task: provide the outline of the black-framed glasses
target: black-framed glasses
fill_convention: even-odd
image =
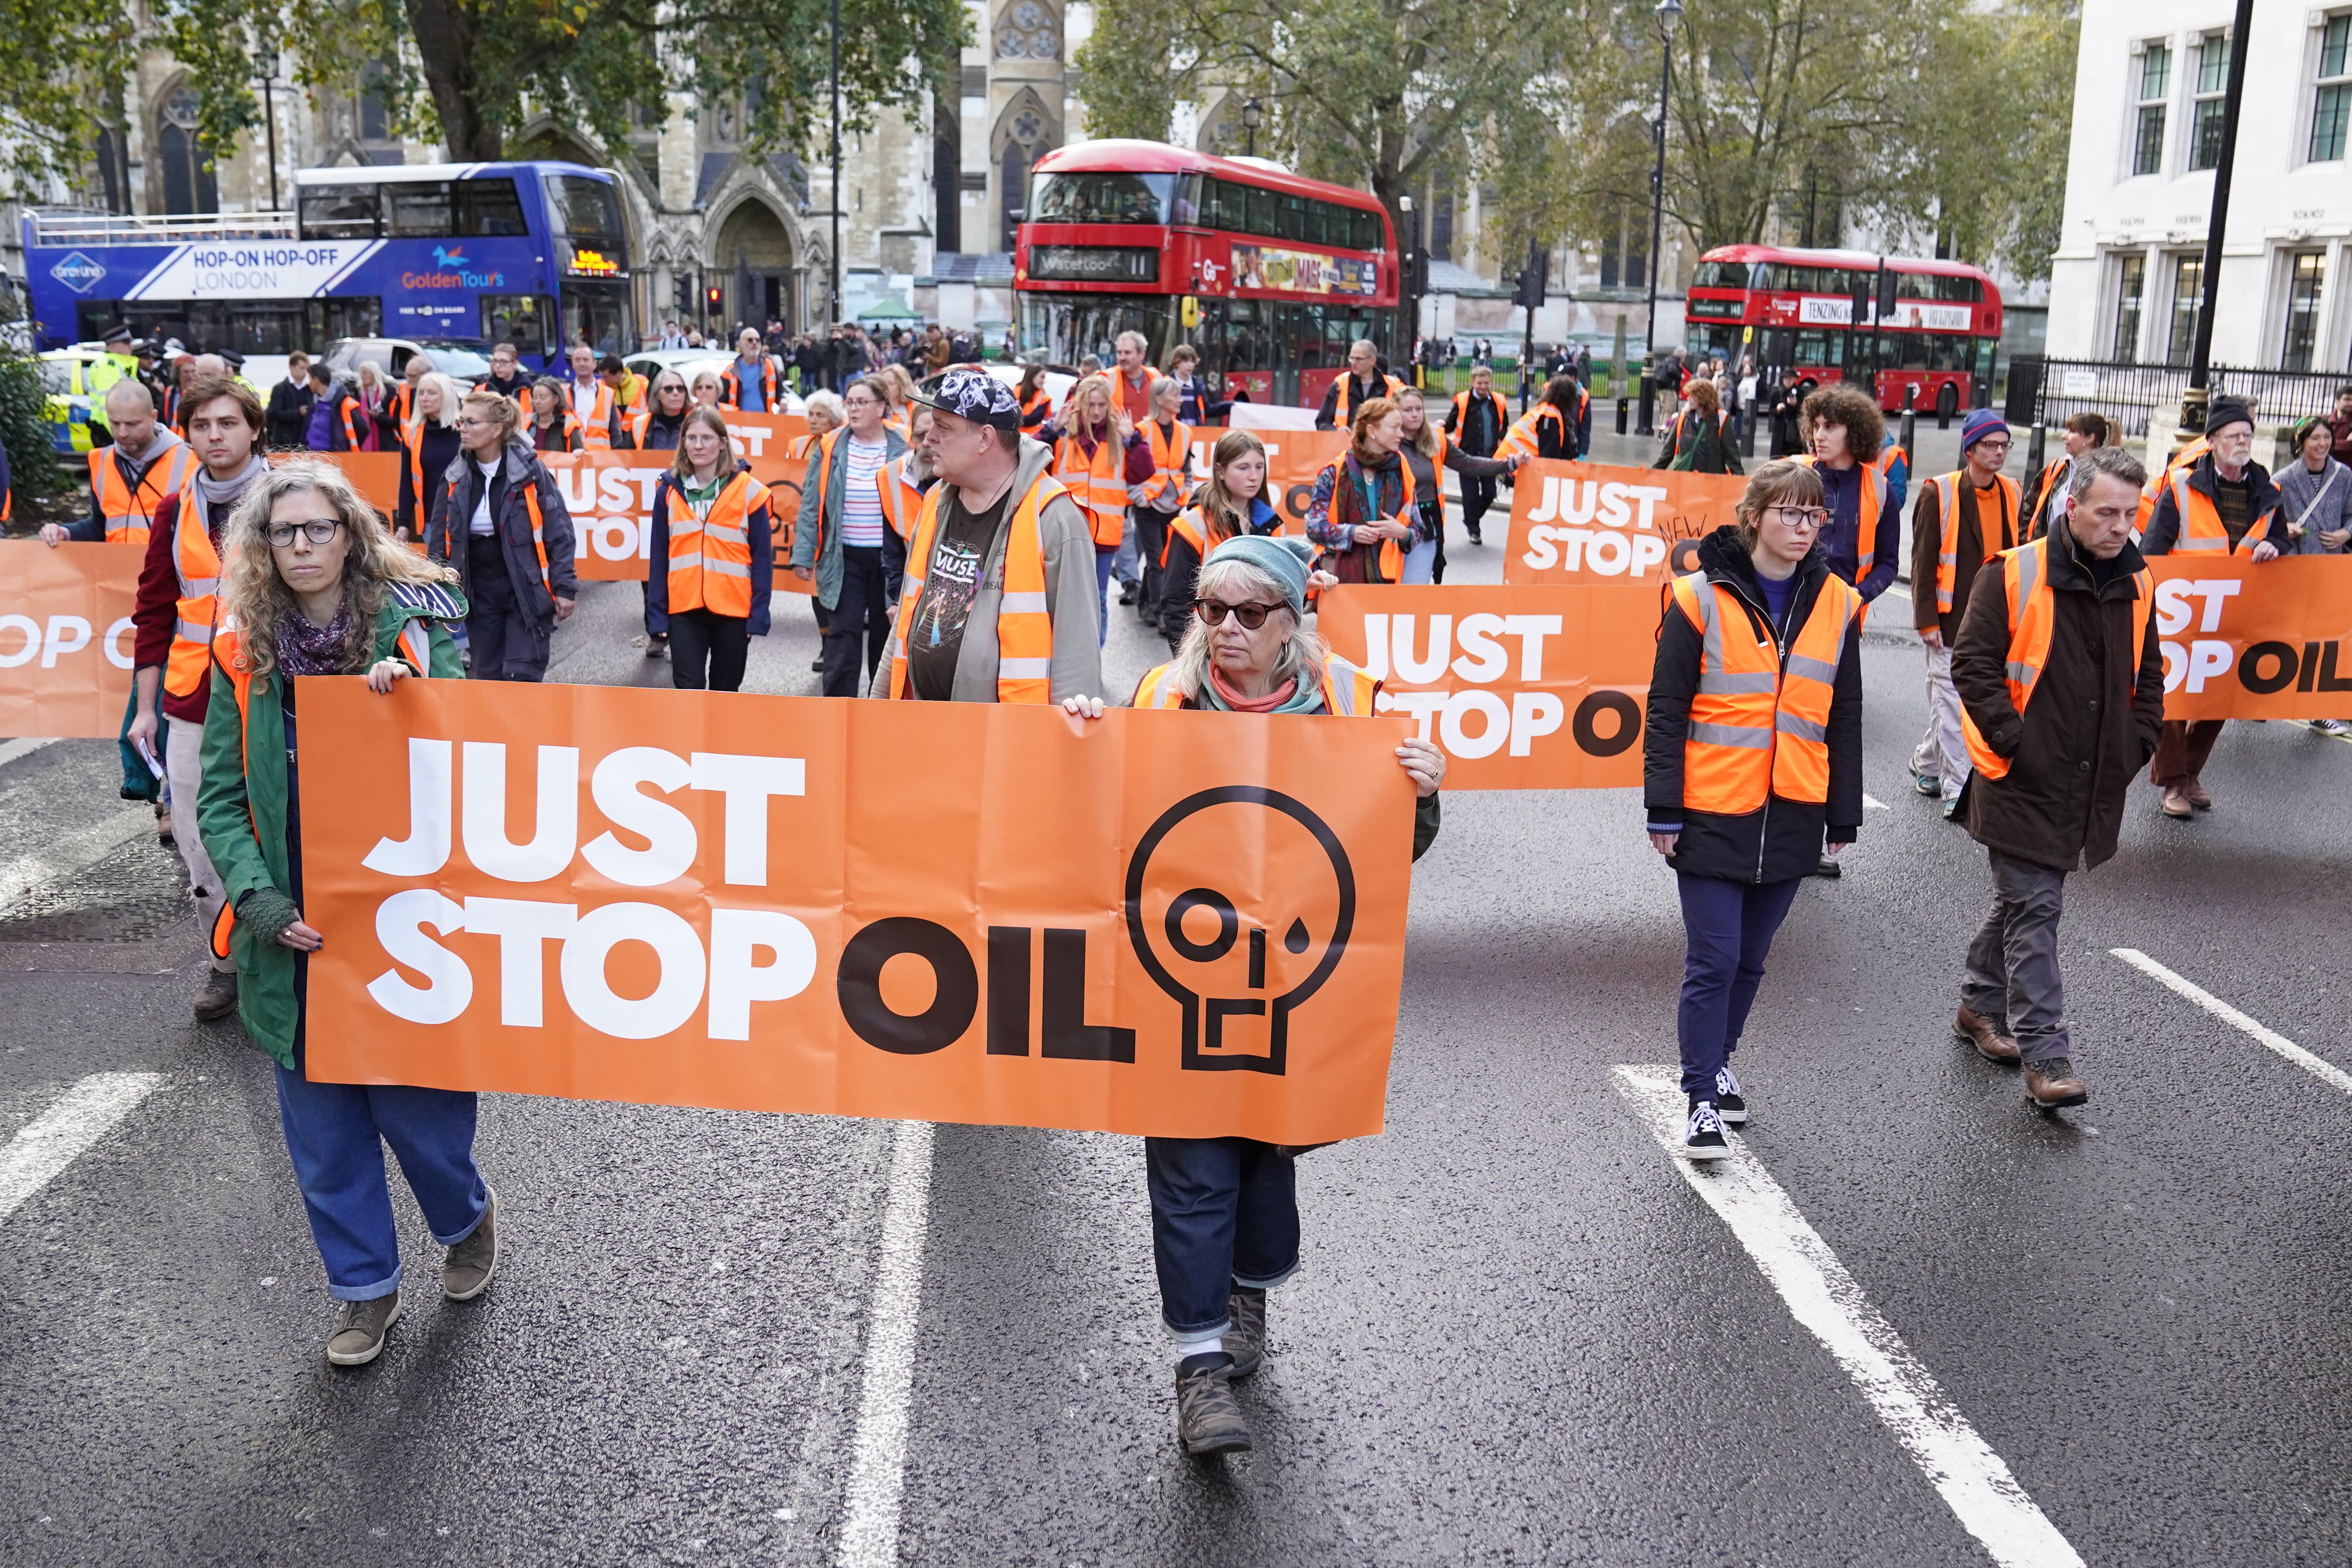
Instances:
[[[1232,615],[1244,629],[1254,631],[1262,627],[1268,615],[1287,605],[1251,602],[1234,605],[1206,599],[1195,599],[1192,606],[1195,613],[1213,628],[1223,624],[1228,614]]]
[[[341,518],[306,520],[300,523],[272,521],[266,526],[265,535],[273,547],[289,547],[294,542],[298,531],[313,544],[323,544],[331,541],[345,525]]]
[[[1780,514],[1785,522],[1800,529],[1817,530],[1823,527],[1831,515],[1826,510],[1789,505],[1775,504],[1767,509]]]

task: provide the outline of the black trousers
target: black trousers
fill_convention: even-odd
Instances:
[[[673,681],[677,689],[740,691],[747,666],[749,643],[748,618],[717,615],[705,608],[671,612],[668,616]]]
[[[882,547],[843,545],[843,580],[839,597],[825,626],[823,654],[822,694],[830,697],[858,697],[878,665],[891,628],[891,610]]]
[[[472,679],[542,681],[551,649],[551,627],[543,629],[523,617],[502,546],[496,535],[469,535],[467,568],[468,612],[465,621]]]
[[[1464,477],[1459,479],[1463,510],[1465,528],[1474,539],[1479,538],[1483,517],[1495,505],[1497,496],[1497,481],[1495,478],[1476,479]]]
[[[1146,623],[1157,624],[1160,619],[1160,609],[1167,584],[1160,563],[1168,534],[1171,516],[1148,506],[1130,507],[1139,559],[1140,586],[1138,609]]]

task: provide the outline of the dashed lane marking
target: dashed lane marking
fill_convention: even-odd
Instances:
[[[0,1148],[0,1219],[5,1219],[113,1128],[163,1082],[162,1074],[113,1071],[82,1079]]]
[[[2209,1013],[2245,1033],[2270,1050],[2347,1094],[2352,1094],[2352,1075],[2275,1032],[2136,949],[2119,948],[2111,950],[2111,953]]]
[[[1965,1527],[2003,1568],[2082,1568],[2082,1560],[1897,1334],[1774,1179],[1736,1137],[1731,1157],[1701,1163],[1679,1157],[1686,1111],[1676,1067],[1621,1065],[1613,1069],[1618,1087],[1693,1187],[1729,1226],[1799,1322],[1814,1335],[1851,1377],[1859,1392]]]
[[[0,861],[0,912],[37,888],[68,881],[142,834],[156,831],[156,820],[151,809],[142,806],[111,813],[83,827],[58,835],[43,848]],[[193,814],[189,812],[185,830],[194,830]]]
[[[928,1122],[899,1123],[894,1136],[888,1187],[871,1291],[860,1403],[836,1561],[840,1568],[897,1568],[907,1446],[907,1412],[911,1387],[922,1278],[934,1128]]]
[[[1891,809],[1887,805],[1865,792],[1864,795],[1864,803],[1866,809],[1874,809],[1884,811]]]

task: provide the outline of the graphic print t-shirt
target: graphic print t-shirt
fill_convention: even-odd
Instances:
[[[961,643],[989,552],[1012,501],[1012,489],[979,515],[965,511],[957,489],[949,487],[943,499],[936,540],[907,640],[908,694],[918,700],[950,700]]]

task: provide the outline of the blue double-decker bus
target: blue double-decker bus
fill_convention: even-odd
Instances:
[[[143,338],[177,338],[192,351],[266,354],[321,350],[341,337],[429,340],[479,348],[512,341],[530,363],[545,363],[583,339],[603,353],[630,353],[638,348],[631,300],[631,247],[615,174],[568,163],[523,162],[311,169],[297,174],[295,211],[159,218],[36,211],[23,219],[26,280],[39,348],[94,341],[119,324]]]

